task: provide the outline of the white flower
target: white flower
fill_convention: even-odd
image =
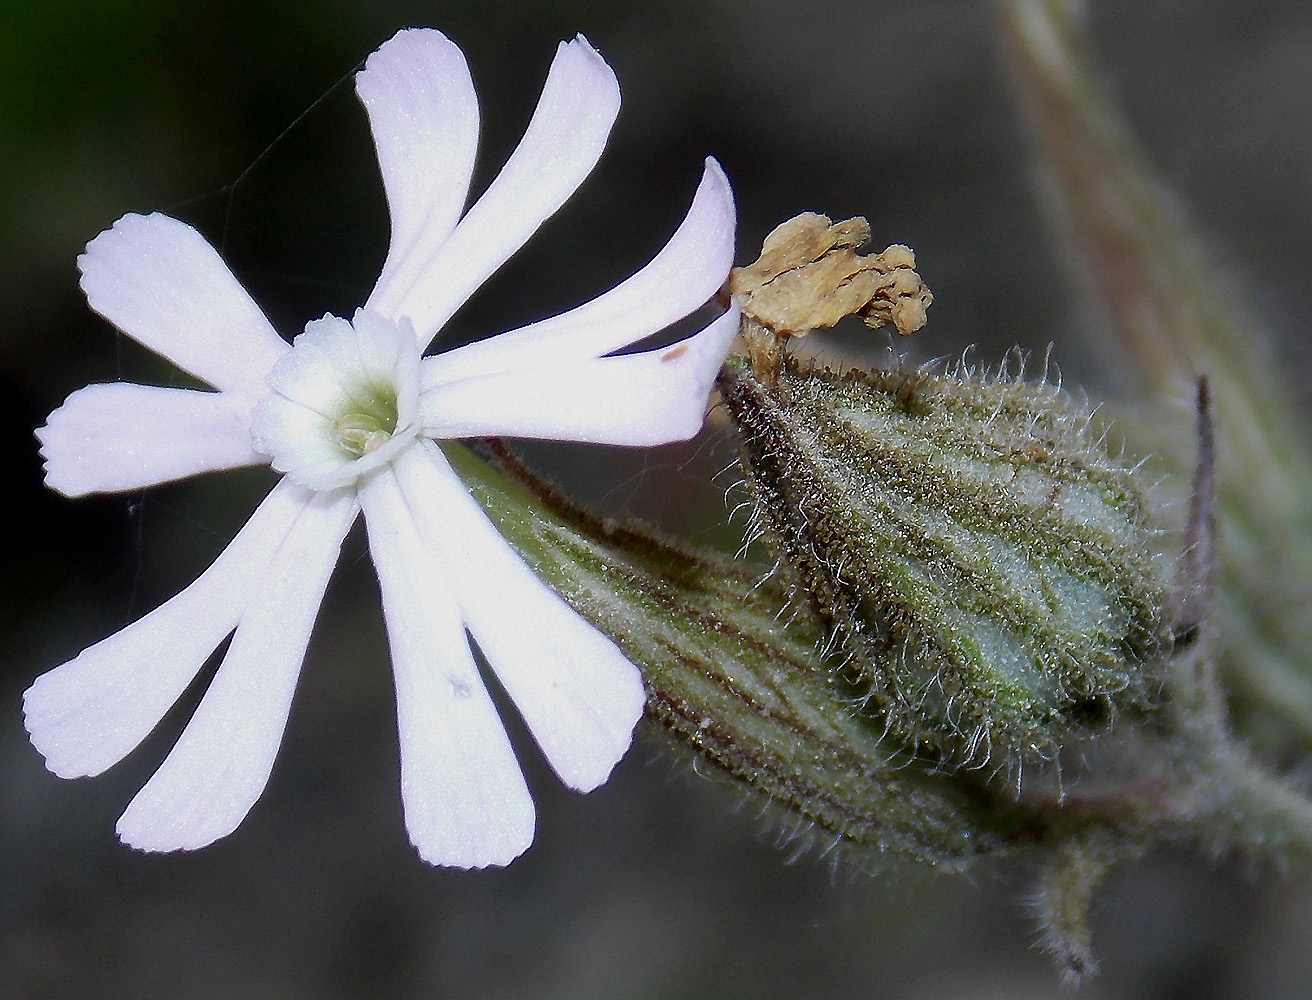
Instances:
[[[71,395],[40,432],[49,486],[67,495],[128,490],[209,471],[269,461],[285,475],[207,572],[163,606],[39,678],[24,696],[27,728],[50,770],[63,777],[95,775],[120,760],[146,737],[229,633],[233,637],[217,673],[177,744],[117,823],[123,842],[150,851],[199,848],[233,831],[261,794],[276,756],[306,645],[343,538],[362,509],[380,586],[396,682],[403,802],[409,835],[425,861],[463,867],[507,864],[532,842],[535,812],[516,759],[472,657],[469,631],[561,781],[584,792],[603,783],[628,746],[644,700],[640,676],[619,650],[538,580],[494,528],[450,468],[434,439],[504,435],[640,446],[687,438],[699,429],[713,380],[737,328],[734,308],[692,337],[662,350],[611,356],[702,306],[721,287],[731,263],[735,216],[730,189],[710,159],[689,213],[670,241],[647,266],[610,291],[571,311],[443,354],[422,358],[424,347],[468,296],[566,200],[598,160],[620,104],[614,73],[581,36],[560,46],[528,130],[497,178],[462,217],[479,128],[475,94],[462,52],[436,30],[402,31],[371,56],[356,82],[374,134],[392,222],[391,247],[372,295],[351,321],[329,316],[311,323],[289,348],[199,233],[166,215],[126,216],[90,243],[79,261],[89,305],[126,333],[218,390],[209,392],[116,383],[89,386]]]

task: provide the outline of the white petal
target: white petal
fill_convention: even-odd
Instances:
[[[85,253],[78,258],[82,287],[92,308],[128,335],[214,387],[258,399],[265,393],[264,376],[288,348],[209,243],[192,227],[157,212],[149,216],[127,215],[89,243]]]
[[[399,421],[412,417],[419,376],[417,371],[420,356],[415,347],[413,328],[407,320],[393,322],[359,309],[351,322],[330,314],[309,322],[294,342],[294,350],[283,358],[266,377],[267,387],[287,399],[325,415],[346,412],[367,404],[367,397],[385,389],[395,394]]]
[[[230,393],[161,388],[128,383],[94,384],[72,393],[36,434],[42,445],[47,485],[65,496],[132,490],[205,472],[267,462],[265,457],[253,450],[251,436],[251,400]]]
[[[392,235],[388,255],[377,284],[407,288],[415,282],[435,252],[450,235],[465,204],[477,146],[479,118],[475,92],[465,60],[459,48],[435,30],[403,30],[372,54],[356,80],[356,90],[368,113],[392,221]]]
[[[586,792],[603,783],[628,748],[645,700],[639,672],[610,640],[586,622],[535,576],[493,526],[453,472],[435,443],[424,441],[409,449],[393,467],[421,537],[449,574],[466,624],[557,774],[568,786]]]
[[[469,378],[429,390],[420,400],[425,435],[439,439],[482,436],[509,436],[635,446],[650,446],[693,437],[702,426],[712,385],[738,329],[738,312],[735,304],[701,332],[674,345],[654,351],[575,362]]]
[[[129,845],[149,852],[200,848],[232,832],[252,807],[267,782],[287,720],[292,694],[317,612],[342,541],[359,510],[353,493],[342,492],[311,497],[253,589],[228,651],[198,709],[161,767],[133,799],[116,826],[120,838]]]
[[[383,276],[366,305],[389,319],[407,315],[413,322],[421,344],[426,344],[469,295],[531,236],[546,218],[554,214],[588,174],[600,156],[619,107],[619,89],[612,70],[581,36],[559,47],[537,107],[522,140],[497,177],[442,244],[424,260],[407,267],[406,276]]]
[[[48,769],[64,778],[96,775],[120,760],[145,738],[189,684],[214,649],[234,629],[274,555],[310,496],[288,482],[275,488],[207,571],[186,589],[143,618],[83,651],[78,657],[40,676],[24,695],[26,725],[34,747],[45,756]]]
[[[417,534],[412,515],[390,469],[371,477],[361,490],[371,552],[379,578],[396,682],[401,765],[401,786],[407,830],[421,857],[429,863],[469,868],[508,864],[531,844],[535,825],[533,804],[503,726],[475,666],[454,594],[439,565]]]
[[[598,357],[647,337],[701,307],[722,287],[732,265],[735,233],[735,211],[731,190],[717,162],[708,158],[703,177],[686,218],[659,254],[645,267],[613,289],[572,310],[513,331],[434,356],[425,362],[425,387],[462,378],[568,360]]]

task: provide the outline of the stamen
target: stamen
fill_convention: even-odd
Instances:
[[[371,452],[388,440],[395,428],[395,420],[387,424],[367,414],[352,413],[344,416],[336,422],[338,440],[344,449],[358,457]]]

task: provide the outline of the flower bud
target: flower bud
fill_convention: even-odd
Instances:
[[[791,358],[773,380],[762,381],[744,365],[730,365],[721,376],[721,391],[741,437],[742,462],[755,503],[754,524],[778,553],[848,658],[841,675],[851,697],[900,743],[945,766],[1008,765],[1051,756],[1072,731],[1102,728],[1118,710],[1151,705],[1157,688],[1146,668],[1169,649],[1165,587],[1155,536],[1135,472],[1108,454],[1086,408],[1053,385],[1027,383],[1001,370],[989,376],[965,367],[948,375],[904,368],[837,374],[827,369],[802,369]]]

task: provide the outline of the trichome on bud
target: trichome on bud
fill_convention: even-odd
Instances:
[[[904,743],[950,767],[1050,757],[1074,731],[1103,726],[1121,709],[1150,707],[1157,690],[1151,667],[1170,646],[1165,585],[1155,535],[1135,472],[1108,452],[1085,407],[1056,386],[962,368],[942,374],[905,368],[837,373],[788,361],[769,383],[744,365],[729,365],[721,377],[721,392],[740,437],[742,462],[754,500],[754,526],[779,555],[849,658],[842,672],[854,698]]]

